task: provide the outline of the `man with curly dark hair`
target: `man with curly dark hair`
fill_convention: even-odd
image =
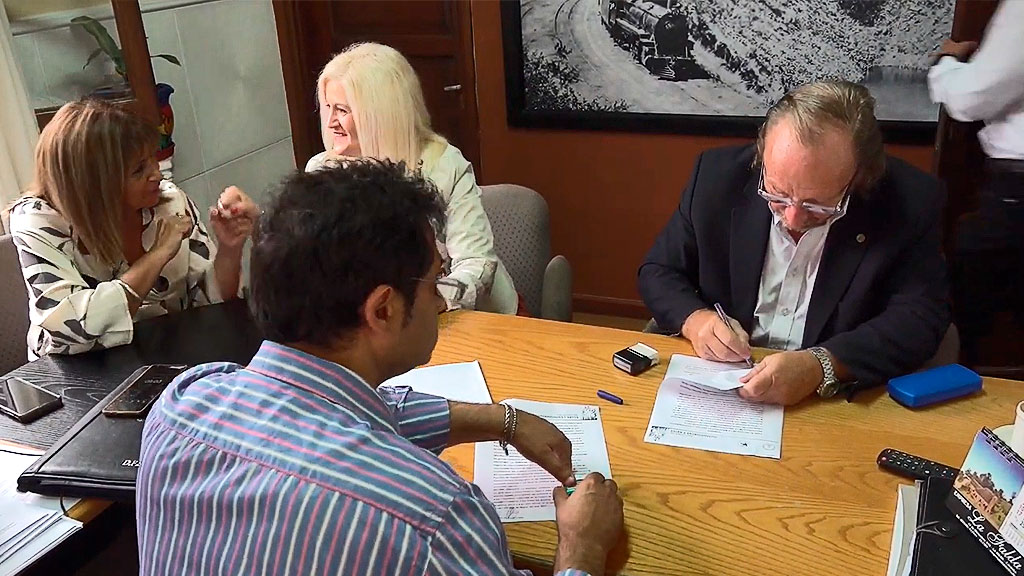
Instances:
[[[537,417],[501,404],[463,404],[401,388],[379,387],[386,380],[428,361],[438,337],[438,314],[446,308],[437,286],[445,281],[433,234],[444,224],[444,209],[433,186],[399,163],[354,160],[343,166],[289,176],[259,224],[251,258],[251,309],[267,340],[247,367],[226,363],[200,365],[177,378],[154,406],[145,425],[137,494],[137,510],[141,574],[453,574],[516,574],[498,514],[478,488],[460,477],[436,455],[447,446],[465,442],[501,440],[576,490],[570,497],[561,485],[554,492],[560,540],[554,568],[559,575],[603,574],[607,553],[622,531],[622,504],[615,483],[594,473],[577,483],[572,472],[570,442],[556,427]]]

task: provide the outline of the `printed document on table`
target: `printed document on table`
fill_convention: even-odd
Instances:
[[[408,386],[418,392],[446,398],[453,401],[472,403],[488,404],[493,403],[478,361],[433,366],[415,369],[385,381],[380,385],[393,387]]]
[[[751,370],[742,363],[729,363],[715,362],[695,357],[678,354],[673,354],[665,378],[701,385],[719,390],[732,390],[743,386],[739,379]]]
[[[30,449],[3,444],[3,449],[0,453],[0,576],[16,574],[80,528],[82,523],[62,515],[60,499],[17,492],[16,485],[19,474],[35,461],[40,454]],[[64,504],[70,509],[78,499],[65,499]]]
[[[666,378],[660,386],[644,440],[650,443],[736,454],[780,458],[783,421],[783,406],[747,402],[734,391],[721,391],[674,379]]]
[[[555,515],[552,489],[562,484],[538,465],[523,457],[511,445],[507,456],[496,442],[476,443],[474,473],[475,482],[494,505],[503,523],[531,521],[554,521]],[[607,478],[612,477],[599,407],[591,405],[554,404],[514,399],[505,402],[521,411],[529,412],[550,422],[562,431],[572,444],[572,462],[575,476],[580,479],[592,472],[599,472]]]

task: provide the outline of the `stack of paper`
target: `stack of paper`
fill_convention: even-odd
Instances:
[[[886,576],[909,576],[912,568],[914,542],[916,534],[920,485],[922,483],[918,482],[913,485],[900,485],[898,491],[898,497],[893,529],[890,553]]]
[[[681,355],[673,355],[664,380],[659,388],[647,431],[644,438],[645,442],[736,454],[780,458],[784,410],[782,406],[750,402],[740,397],[735,390],[742,386],[738,379],[749,371],[734,364],[717,363]]]
[[[385,381],[382,386],[394,387],[407,386],[418,392],[446,398],[453,401],[472,403],[491,404],[492,400],[478,361],[471,362],[440,365],[416,369]]]
[[[14,575],[18,573],[80,528],[82,523],[64,516],[59,499],[16,492],[16,481],[21,472],[35,461],[39,455],[26,455],[9,452],[7,445],[0,448],[0,576]],[[68,509],[78,501],[65,499],[64,504]]]
[[[555,521],[553,489],[562,484],[538,465],[526,459],[510,446],[507,456],[496,442],[476,443],[475,450],[474,481],[494,505],[503,523],[530,521]],[[574,475],[581,479],[591,472],[598,472],[611,479],[610,465],[599,406],[558,404],[513,399],[505,401],[509,405],[547,420],[565,434],[572,444],[572,460]]]

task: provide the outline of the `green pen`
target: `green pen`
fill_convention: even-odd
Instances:
[[[574,487],[569,487],[565,488],[567,495],[571,496],[575,491],[576,490],[576,486],[572,486]],[[577,484],[584,479],[577,475],[573,475],[577,482]]]

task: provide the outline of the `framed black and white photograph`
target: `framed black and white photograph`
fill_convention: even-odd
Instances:
[[[877,100],[876,112],[888,141],[928,141],[933,139],[939,108],[929,100],[927,85],[929,57],[950,33],[956,0],[508,0],[502,2],[502,22],[509,122],[512,126],[754,136],[768,107],[792,87],[819,79],[845,79],[866,85]]]

